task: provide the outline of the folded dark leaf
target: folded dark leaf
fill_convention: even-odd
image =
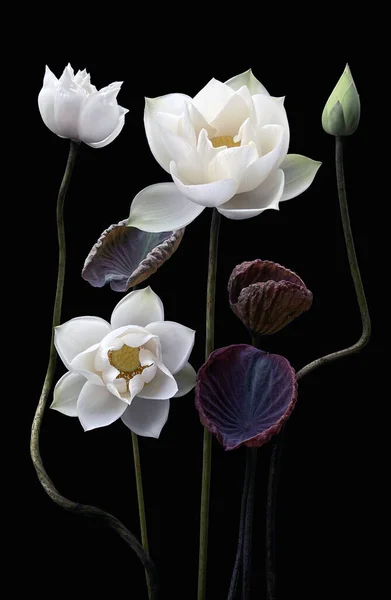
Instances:
[[[310,308],[312,304],[312,294],[307,288],[302,280],[295,273],[276,263],[257,259],[250,262],[244,262],[234,268],[228,283],[229,302],[233,311],[250,331],[257,334],[271,334],[277,332],[302,313]]]
[[[114,291],[124,292],[146,280],[151,275],[176,251],[182,239],[184,232],[184,228],[174,232],[148,233],[132,227],[126,227],[127,218],[117,224],[112,225],[102,233],[98,241],[93,247],[86,260],[82,272],[82,277],[94,287],[102,287],[109,282]]]

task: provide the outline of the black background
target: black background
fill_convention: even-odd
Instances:
[[[37,343],[29,359],[28,394],[23,397],[25,463],[20,517],[25,521],[22,549],[23,571],[40,598],[52,598],[54,589],[73,597],[146,598],[144,574],[136,556],[112,533],[60,510],[44,493],[29,462],[27,439],[46,369],[57,264],[55,202],[69,147],[42,124],[36,102],[46,63],[58,77],[69,60],[75,70],[86,67],[98,88],[117,80],[124,82],[118,101],[130,110],[122,133],[111,145],[98,151],[82,145],[66,202],[67,267],[62,320],[89,314],[107,318],[123,294],[90,287],[80,276],[83,261],[104,228],[128,216],[131,200],[143,187],[170,179],[150,154],[143,127],[144,98],[178,91],[194,96],[213,76],[223,81],[251,67],[272,95],[284,96],[291,132],[290,152],[302,154],[323,162],[312,186],[303,195],[253,219],[238,222],[222,218],[216,304],[216,347],[249,341],[245,329],[229,308],[225,286],[236,263],[257,258],[276,261],[298,273],[314,294],[313,308],[276,335],[264,338],[261,349],[285,355],[297,370],[315,358],[354,343],[360,336],[360,318],[345,251],[334,176],[334,139],[323,132],[320,121],[323,105],[348,61],[363,101],[360,128],[345,144],[348,195],[359,260],[373,320],[373,337],[361,354],[318,370],[300,383],[299,401],[287,428],[278,502],[278,599],[352,598],[366,592],[371,599],[375,578],[370,566],[378,551],[373,541],[373,512],[377,503],[376,469],[377,443],[372,406],[382,401],[380,368],[381,324],[378,257],[384,243],[378,234],[378,197],[373,192],[372,151],[374,144],[371,105],[373,99],[367,61],[356,44],[333,44],[330,34],[328,49],[314,39],[267,44],[262,34],[251,43],[226,31],[214,34],[182,30],[165,37],[158,28],[150,32],[150,43],[136,42],[137,22],[121,47],[87,43],[80,31],[67,43],[53,36],[49,44],[32,45],[26,58],[28,101],[25,108],[31,141],[29,189],[35,205],[29,214],[33,266],[25,268],[25,280],[34,300],[34,315],[28,326]],[[143,438],[140,442],[151,556],[159,569],[162,599],[196,599],[202,432],[192,395],[173,401],[169,419],[159,440]],[[84,434],[78,421],[48,410],[42,426],[41,453],[48,472],[60,492],[73,500],[96,505],[118,516],[137,536],[139,529],[130,433],[121,422]],[[198,331],[191,361],[196,369],[203,363],[205,297],[210,209],[189,226],[177,252],[148,282],[164,303],[166,316]],[[242,449],[227,454],[214,442],[208,575],[208,599],[225,599],[234,558],[245,453]],[[259,450],[253,560],[253,598],[264,599],[264,504],[270,447]],[[65,370],[59,363],[56,381]],[[23,581],[15,579],[16,590]]]

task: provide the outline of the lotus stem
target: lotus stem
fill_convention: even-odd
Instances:
[[[360,311],[362,326],[362,332],[358,341],[349,347],[324,356],[313,361],[302,368],[297,374],[297,381],[321,366],[361,351],[369,341],[371,332],[371,325],[370,316],[355,249],[353,234],[351,228],[345,182],[343,158],[343,141],[341,137],[336,137],[336,144],[335,157],[337,186],[341,217],[351,274]],[[281,458],[283,446],[283,429],[279,435],[273,448],[269,473],[267,515],[266,569],[267,591],[267,599],[272,600],[276,599],[275,574],[275,558],[274,554],[275,536],[275,518],[277,487],[280,472]]]
[[[50,346],[48,366],[41,394],[32,425],[30,447],[31,457],[39,480],[46,493],[57,504],[64,509],[78,515],[82,515],[99,520],[118,534],[137,555],[150,577],[152,590],[151,600],[157,600],[157,579],[156,570],[149,556],[135,537],[116,517],[96,507],[81,504],[68,499],[59,493],[46,471],[40,454],[39,439],[41,426],[48,397],[52,387],[56,364],[57,355],[54,345],[54,328],[60,324],[63,292],[65,275],[66,255],[65,233],[63,211],[66,195],[74,166],[79,144],[71,140],[68,158],[57,201],[57,228],[59,252],[57,283],[52,322],[52,334]]]
[[[143,489],[141,465],[138,438],[137,434],[132,431],[131,433],[132,437],[132,441],[134,461],[137,494],[139,515],[141,538],[142,545],[146,553],[149,553],[149,549],[146,519],[145,507]],[[146,580],[148,591],[148,598],[151,600],[151,593],[150,578],[146,569]]]
[[[199,565],[198,578],[198,600],[205,600],[206,594],[207,558],[208,540],[209,514],[210,481],[211,473],[211,459],[212,441],[211,434],[204,427],[203,454],[202,480],[200,519]],[[207,360],[214,348],[215,295],[218,247],[218,241],[220,225],[220,214],[215,207],[213,211],[210,230],[209,253],[207,288],[206,315],[206,334],[205,359]]]

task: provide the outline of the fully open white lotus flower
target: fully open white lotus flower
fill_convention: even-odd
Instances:
[[[55,345],[58,353],[69,371],[58,382],[55,388],[52,408],[66,415],[78,417],[85,431],[108,425],[121,417],[123,422],[138,435],[158,438],[168,416],[171,397],[183,396],[195,386],[196,374],[188,360],[194,344],[194,331],[180,324],[164,320],[164,312],[161,299],[148,287],[141,290],[132,291],[118,303],[111,315],[111,324],[100,318],[88,316],[73,319],[55,328]]]
[[[41,116],[45,124],[52,132],[61,137],[83,142],[94,148],[101,148],[112,142],[119,134],[124,126],[125,116],[128,110],[118,105],[116,98],[121,88],[122,82],[115,82],[98,91],[95,86],[90,83],[90,76],[85,69],[75,74],[69,63],[59,80],[46,66],[43,86],[38,97],[38,103]]]
[[[245,219],[253,217],[268,209],[278,209],[279,202],[293,198],[306,190],[312,182],[321,163],[299,155],[287,155],[289,140],[289,127],[284,105],[284,98],[273,98],[249,70],[223,83],[213,78],[194,98],[176,93],[146,100],[145,115],[146,133],[151,150],[159,164],[172,176],[174,183],[163,183],[147,187],[133,199],[128,225],[147,231],[154,232],[178,229],[190,223],[207,207],[216,207],[221,214],[231,219]]]

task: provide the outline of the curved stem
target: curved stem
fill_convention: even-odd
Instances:
[[[132,441],[134,460],[136,483],[137,494],[139,515],[141,536],[142,545],[146,553],[149,553],[149,548],[147,531],[145,507],[143,490],[141,466],[139,449],[138,436],[132,431],[131,433],[132,437]],[[146,580],[148,591],[148,598],[151,600],[150,578],[146,570]]]
[[[249,475],[248,492],[246,506],[244,526],[243,553],[243,568],[242,591],[242,600],[249,600],[251,588],[251,559],[252,537],[252,531],[254,508],[255,485],[255,481],[257,458],[257,448],[246,448],[247,456],[247,461],[249,464]]]
[[[207,549],[208,541],[209,513],[210,480],[211,470],[211,435],[204,427],[203,456],[202,480],[200,519],[199,567],[198,576],[198,600],[205,600],[206,596]],[[219,231],[220,225],[220,214],[215,207],[213,210],[210,232],[207,291],[206,316],[206,334],[205,357],[207,360],[214,347],[215,296]]]
[[[337,185],[342,223],[350,268],[360,312],[362,324],[362,333],[358,341],[350,347],[340,350],[317,359],[313,361],[301,369],[297,374],[297,379],[300,379],[317,368],[325,364],[352,354],[359,352],[368,343],[371,333],[371,324],[369,312],[355,249],[353,234],[351,228],[346,192],[343,161],[343,143],[342,138],[336,136],[336,169]]]
[[[354,285],[362,322],[362,332],[358,341],[349,347],[329,354],[315,360],[303,367],[297,374],[297,381],[319,367],[333,361],[358,352],[369,342],[371,331],[371,324],[369,312],[354,245],[354,240],[351,228],[345,183],[343,160],[343,143],[342,138],[336,136],[336,151],[335,156],[337,185],[341,216],[350,269]],[[266,576],[268,584],[268,600],[275,600],[275,568],[274,551],[268,553],[268,548],[274,548],[275,528],[275,511],[277,488],[280,469],[280,463],[283,446],[283,429],[277,439],[272,455],[269,476],[269,488],[270,498],[268,498],[267,511],[267,553]]]
[[[248,491],[250,476],[250,464],[248,460],[248,453],[246,456],[246,466],[244,479],[242,496],[240,514],[240,518],[237,548],[234,565],[231,577],[230,585],[227,600],[234,600],[237,590],[240,568],[242,565],[242,558],[245,520]]]
[[[79,144],[71,140],[68,159],[63,178],[58,195],[57,204],[57,228],[59,252],[57,283],[52,323],[52,334],[49,355],[49,362],[41,394],[32,425],[30,445],[31,458],[39,480],[46,493],[53,501],[64,509],[76,514],[98,519],[112,529],[135,551],[146,570],[147,569],[153,583],[153,592],[152,599],[157,600],[157,580],[155,568],[149,556],[138,541],[116,517],[96,507],[81,504],[70,500],[60,494],[47,474],[40,454],[39,441],[39,436],[45,408],[52,385],[56,366],[56,353],[54,345],[54,328],[60,323],[65,271],[66,257],[65,234],[63,212],[64,203],[75,161]]]

